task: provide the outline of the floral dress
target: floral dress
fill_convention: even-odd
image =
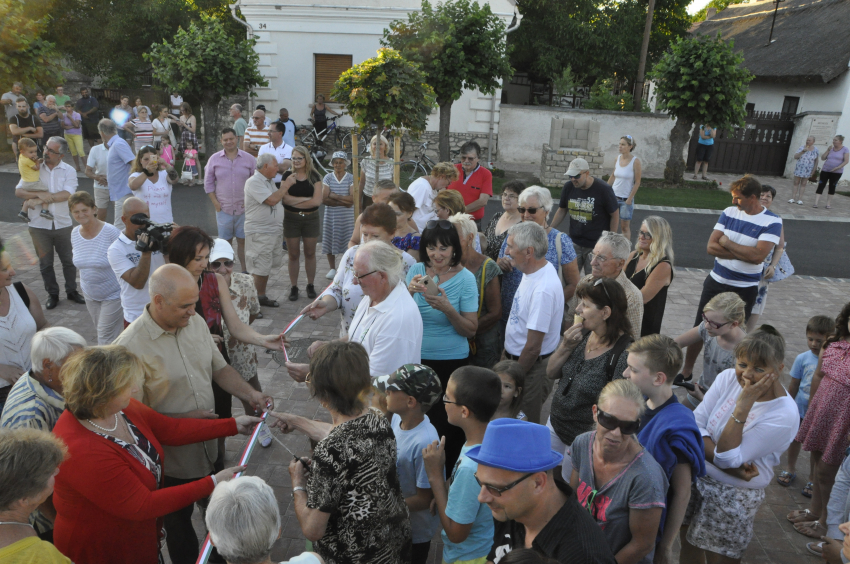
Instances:
[[[259,314],[261,310],[255,285],[251,275],[234,272],[231,274],[230,295],[232,303],[240,320],[247,325],[250,321],[250,316]],[[225,323],[223,327],[224,331],[224,338],[232,367],[247,381],[258,375],[257,368],[258,363],[256,351],[254,346],[240,341],[233,337]]]
[[[374,408],[366,414],[346,422],[332,429],[326,438],[316,445],[309,477],[307,506],[330,514],[325,534],[315,544],[316,551],[330,564],[355,563],[384,564],[399,564],[410,561],[412,542],[411,527],[398,476],[396,442],[389,420]]]
[[[794,176],[804,178],[810,177],[813,170],[816,165],[819,154],[819,150],[817,147],[813,147],[813,149],[802,154],[795,167]],[[796,152],[800,152],[805,150],[805,146],[801,146]]]
[[[421,237],[419,234],[409,233],[403,237],[393,237],[392,242],[393,245],[403,251],[414,250],[418,251]]]

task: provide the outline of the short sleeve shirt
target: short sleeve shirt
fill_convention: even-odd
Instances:
[[[428,221],[436,217],[433,205],[436,194],[428,180],[424,177],[420,177],[410,184],[407,191],[414,199],[417,208],[411,218],[417,225],[418,232],[423,232]]]
[[[92,96],[87,96],[89,97],[79,99],[74,108],[81,114],[99,106],[98,101]],[[99,120],[99,116],[97,110],[87,116],[82,118],[83,121],[89,123],[97,123]]]
[[[131,241],[123,231],[110,246],[107,252],[107,257],[120,287],[121,304],[123,309],[125,322],[132,322],[141,315],[145,307],[149,302],[148,281],[142,289],[136,289],[121,277],[128,271],[137,266],[141,258],[141,252],[135,248],[135,241]],[[165,263],[162,253],[157,251],[151,254],[150,274]]]
[[[152,221],[158,223],[173,223],[173,216],[171,199],[173,187],[168,181],[168,174],[166,170],[161,170],[155,175],[156,179],[155,183],[151,181],[154,177],[145,180],[142,186],[137,190],[132,193],[147,203],[149,207],[149,216]],[[129,178],[133,179],[145,173],[132,173]]]
[[[818,362],[818,356],[809,351],[805,351],[796,357],[790,373],[791,377],[800,381],[798,391],[795,398],[795,401],[798,407],[801,419],[804,418],[807,411],[810,399],[810,393],[813,374],[816,369]]]
[[[492,173],[480,164],[466,179],[461,164],[456,164],[460,178],[450,184],[447,189],[458,191],[463,197],[466,206],[478,200],[483,193],[492,197]],[[486,208],[482,207],[471,214],[475,220],[482,220]]]
[[[237,137],[243,137],[248,126],[246,120],[241,116],[236,120],[235,120],[233,128],[234,128]]]
[[[443,543],[443,561],[451,564],[457,561],[466,561],[485,557],[492,547],[494,527],[492,513],[487,505],[477,500],[481,489],[474,477],[479,465],[465,454],[475,445],[465,444],[452,472],[445,514],[457,524],[473,524],[469,536],[461,543],[454,543],[449,540],[444,530],[440,533]]]
[[[291,158],[293,147],[285,143],[281,143],[279,147],[274,147],[273,143],[269,142],[261,146],[258,152],[258,157],[266,153],[270,153],[274,155],[279,165],[285,160]],[[277,183],[281,182],[282,178],[281,172],[274,177],[274,182]]]
[[[110,193],[110,200],[117,201],[126,196],[131,195],[131,191],[128,183],[131,165],[135,157],[134,153],[125,140],[115,134],[106,144],[108,148],[107,169],[107,180]]]
[[[431,486],[424,465],[422,450],[435,441],[439,441],[438,433],[426,415],[423,421],[413,429],[405,430],[401,428],[401,417],[394,413],[391,423],[397,446],[397,465],[403,498],[407,498],[417,494],[417,488],[430,490]],[[439,527],[439,517],[431,514],[429,509],[417,511],[410,511],[410,517],[414,544],[424,543],[430,541]]]
[[[525,347],[529,330],[544,332],[544,337],[540,355],[548,355],[555,351],[560,340],[560,328],[563,320],[564,302],[563,288],[553,266],[547,261],[544,267],[531,274],[524,274],[521,282],[514,296],[505,332],[505,351],[511,355],[519,356]]]
[[[703,372],[700,378],[699,383],[708,388],[713,384],[718,374],[730,368],[734,367],[735,363],[734,351],[728,351],[722,348],[716,338],[709,335],[705,326],[705,322],[701,322],[698,328],[699,335],[703,341],[703,353],[704,359],[703,368]]]
[[[17,114],[16,101],[19,96],[10,91],[0,96],[0,100],[9,100],[11,103],[4,106],[7,122]]]
[[[275,185],[258,171],[246,181],[244,189],[245,223],[244,229],[246,234],[263,233],[277,233],[283,231],[283,206],[280,201],[272,207],[264,203],[276,190]]]
[[[611,186],[600,179],[594,177],[594,182],[586,189],[576,188],[572,181],[566,181],[562,191],[559,206],[567,209],[570,217],[569,234],[572,240],[581,247],[590,248],[594,247],[602,232],[610,228],[611,215],[620,208]]]

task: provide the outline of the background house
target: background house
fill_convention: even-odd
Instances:
[[[745,66],[755,75],[747,100],[747,109],[754,112],[775,112],[774,119],[793,121],[793,130],[786,159],[785,176],[793,175],[793,153],[810,134],[815,136],[817,145],[823,152],[835,134],[846,135],[850,144],[850,33],[847,28],[850,17],[850,0],[784,0],[778,5],[771,0],[762,0],[730,6],[696,26],[692,31],[700,35],[716,35],[719,31],[725,40],[734,40],[734,49],[743,55]],[[758,128],[759,124],[748,121],[748,128]],[[844,175],[842,181],[850,180],[850,169]]]
[[[252,106],[263,104],[276,116],[279,108],[286,107],[298,125],[308,123],[310,105],[317,94],[328,95],[339,75],[353,65],[375,56],[384,30],[392,20],[407,19],[408,13],[420,10],[420,0],[337,0],[327,3],[305,3],[298,0],[242,0],[239,5],[242,13],[258,40],[256,49],[260,57],[260,70],[269,82],[268,88],[258,88]],[[454,143],[473,137],[486,147],[492,116],[498,133],[498,116],[501,91],[495,92],[495,100],[476,91],[465,91],[452,107],[451,129]],[[511,0],[478,0],[489,4],[493,13],[510,23],[514,15],[515,2]],[[427,131],[432,132],[434,141],[439,127],[439,116],[436,108],[429,119]],[[337,122],[344,126],[351,126],[353,121],[347,116]],[[339,112],[339,104],[330,103],[331,107]]]

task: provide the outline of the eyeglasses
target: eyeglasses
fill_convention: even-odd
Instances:
[[[362,275],[353,274],[354,277],[359,281],[364,278],[369,276],[370,275],[376,273],[374,272],[379,272],[376,270],[374,270],[366,274]]]
[[[45,151],[48,153],[55,155],[60,156],[62,153],[55,151],[47,147],[45,147]]]
[[[479,486],[487,489],[489,493],[496,497],[501,497],[501,494],[511,489],[535,473],[529,473],[510,483],[504,486],[496,486],[480,482],[476,472],[473,476]]]
[[[588,254],[588,256],[591,261],[595,260],[601,265],[605,265],[603,264],[612,258],[613,257],[606,257],[600,254],[597,254],[592,252]]]
[[[651,239],[653,238],[651,233],[644,231],[640,230],[638,233],[640,238]]]
[[[613,300],[612,300],[608,291],[604,283],[604,278],[598,278],[594,283],[594,287],[597,286],[601,285],[609,301],[613,303]]]
[[[520,214],[525,214],[526,212],[532,215],[534,215],[540,210],[545,208],[531,207],[528,208],[524,207],[518,207],[517,210],[518,210]]]
[[[727,321],[726,323],[719,324],[715,322],[711,321],[706,317],[705,313],[702,313],[702,318],[706,325],[707,325],[715,329],[718,329],[722,327],[731,323],[731,321]]]
[[[228,268],[230,268],[234,265],[234,261],[230,260],[227,260],[223,261],[214,261],[210,263],[210,266],[215,270],[219,269],[222,265]]]
[[[444,394],[442,399],[444,404],[463,405],[458,402],[448,400],[447,395]]]
[[[601,410],[597,407],[597,422],[605,428],[609,430],[613,430],[619,427],[623,435],[634,435],[640,428],[640,420],[628,421],[621,420]]]
[[[439,226],[441,229],[448,230],[454,228],[451,222],[447,220],[429,220],[426,224],[426,229],[433,229]]]

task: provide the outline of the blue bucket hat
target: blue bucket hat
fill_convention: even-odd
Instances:
[[[525,473],[546,471],[559,465],[563,459],[563,455],[551,449],[550,433],[547,427],[530,422],[507,418],[502,418],[489,423],[481,445],[473,447],[466,453],[467,457],[480,464],[491,467],[512,471]]]

